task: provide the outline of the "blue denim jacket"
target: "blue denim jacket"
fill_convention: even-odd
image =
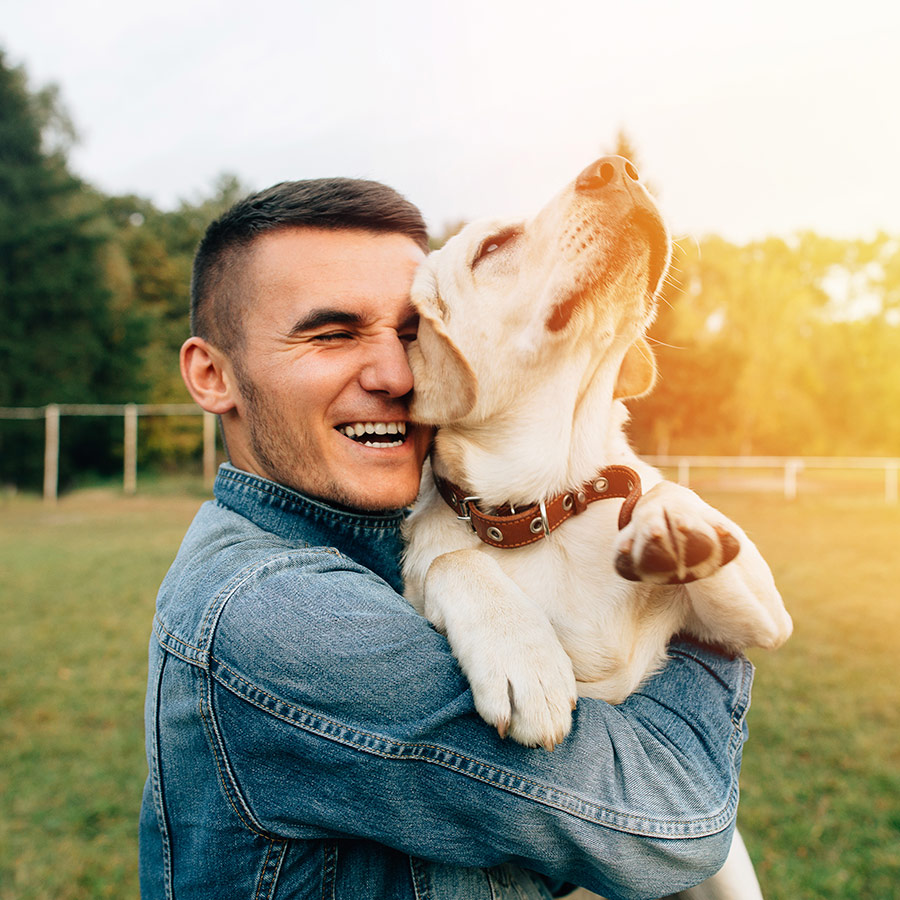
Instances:
[[[149,771],[140,820],[140,874],[143,900],[248,900],[326,897],[330,900],[466,900],[550,897],[552,883],[582,884],[611,898],[655,898],[701,881],[722,865],[730,844],[738,797],[738,776],[752,673],[749,663],[685,641],[674,641],[667,668],[619,707],[581,699],[570,736],[552,753],[502,740],[475,712],[470,691],[445,641],[401,596],[399,514],[362,514],[335,509],[225,464],[216,479],[216,502],[203,504],[161,588],[150,647],[146,724]]]

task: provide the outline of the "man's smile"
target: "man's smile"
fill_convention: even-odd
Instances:
[[[390,422],[364,422],[346,423],[335,427],[338,432],[360,444],[372,447],[399,447],[406,441],[407,425],[405,421],[392,421]]]

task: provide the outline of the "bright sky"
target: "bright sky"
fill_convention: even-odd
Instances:
[[[628,134],[677,234],[719,233],[735,241],[811,228],[836,236],[869,236],[879,228],[900,235],[900,4],[881,0],[559,0],[526,3],[522,0],[266,0],[257,4],[243,0],[3,0],[0,41],[9,62],[25,64],[33,89],[56,81],[82,138],[71,160],[77,173],[107,192],[145,195],[164,207],[207,194],[219,173],[234,172],[252,189],[288,179],[335,175],[377,178],[398,188],[422,208],[434,232],[451,220],[536,210],[587,164],[611,148],[620,127]]]

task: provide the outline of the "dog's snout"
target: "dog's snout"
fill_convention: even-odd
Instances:
[[[624,187],[630,182],[639,182],[639,175],[634,166],[625,158],[617,156],[608,156],[595,161],[581,172],[575,182],[575,190],[581,192],[595,192],[604,190],[610,187]]]

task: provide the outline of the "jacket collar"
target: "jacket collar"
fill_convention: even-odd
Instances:
[[[214,486],[214,494],[218,502],[252,522],[260,528],[288,541],[304,545],[332,547],[384,578],[397,590],[403,590],[399,571],[399,558],[402,547],[400,527],[406,515],[406,510],[392,510],[384,512],[355,511],[332,505],[317,498],[313,498],[225,463],[220,467]]]

